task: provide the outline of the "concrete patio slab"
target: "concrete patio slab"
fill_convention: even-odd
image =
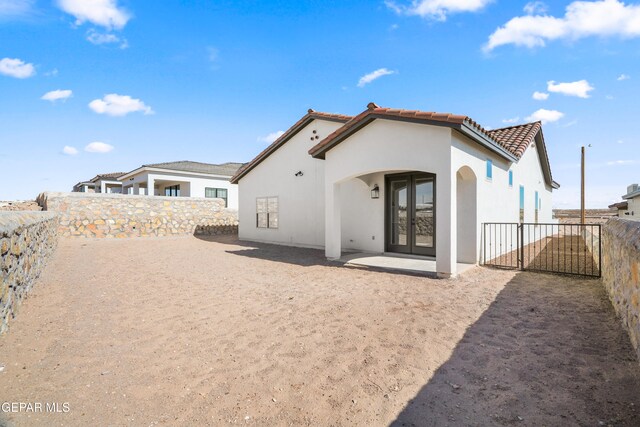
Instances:
[[[342,257],[339,261],[348,265],[359,266],[403,272],[423,274],[429,276],[433,276],[437,274],[435,258],[420,257],[408,255],[386,253],[382,254],[360,253],[354,253]],[[475,264],[457,263],[457,274],[460,274],[476,266]]]

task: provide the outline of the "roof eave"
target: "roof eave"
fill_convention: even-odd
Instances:
[[[314,120],[322,120],[341,123],[346,123],[348,120],[336,117],[326,116],[319,116],[310,110],[306,115],[302,117],[299,121],[290,128],[279,138],[268,147],[245,166],[239,169],[235,175],[231,177],[230,182],[233,184],[238,184],[241,179],[258,165],[306,127]]]
[[[219,174],[203,172],[183,171],[183,170],[163,168],[159,167],[142,166],[117,178],[117,181],[124,182],[126,179],[146,171],[149,172],[160,172],[178,174],[188,175],[192,176],[197,175],[204,175],[216,178],[230,179],[231,175]]]
[[[518,158],[494,141],[483,134],[474,127],[465,122],[457,126],[452,127],[470,138],[507,160],[514,162],[518,160]]]
[[[308,113],[300,119],[296,124],[275,141],[255,158],[244,167],[240,168],[236,174],[230,178],[230,182],[233,184],[238,184],[239,180],[274,152],[276,151],[284,144],[298,133],[312,121],[311,113]]]
[[[312,157],[319,159],[325,159],[325,154],[334,147],[376,119],[381,119],[417,123],[427,125],[449,127],[458,131],[509,161],[517,161],[517,157],[512,154],[495,142],[477,130],[476,128],[465,122],[459,124],[434,120],[417,119],[412,117],[392,116],[381,114],[372,113],[364,117],[360,122],[325,146],[321,146],[322,142],[318,143],[318,148],[310,150]]]
[[[141,167],[139,167],[127,173],[126,173],[116,179],[119,181],[123,181],[128,178],[141,172],[147,168],[144,166]]]

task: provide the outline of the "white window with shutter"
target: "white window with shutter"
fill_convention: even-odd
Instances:
[[[279,208],[279,204],[278,197],[260,197],[256,199],[256,228],[266,228],[277,229],[279,224],[279,218],[278,214]]]

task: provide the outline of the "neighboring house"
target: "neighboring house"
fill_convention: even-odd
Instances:
[[[113,173],[99,174],[94,177],[91,180],[77,183],[73,188],[72,192],[101,193],[122,193],[122,184],[117,178],[125,173],[120,172]]]
[[[122,172],[118,172],[114,173],[100,174],[93,178],[90,182],[94,183],[96,193],[122,193],[122,183],[117,179],[121,176],[125,174]]]
[[[310,111],[257,157],[238,171],[231,181],[240,186],[239,235],[240,239],[322,248],[329,259],[340,259],[343,249],[376,253],[391,252],[435,257],[438,276],[455,276],[457,262],[477,263],[481,255],[481,224],[487,222],[552,222],[552,190],[560,186],[553,180],[540,122],[487,131],[467,116],[381,108],[371,102],[365,111],[354,117]]]
[[[210,164],[190,161],[170,162],[144,165],[132,171],[124,174],[118,179],[122,184],[123,194],[132,194],[183,197],[196,197],[219,198],[223,199],[229,208],[238,209],[238,189],[237,185],[230,183],[230,179],[242,165],[241,163]]]
[[[618,216],[627,219],[636,220],[640,220],[640,186],[637,184],[632,184],[627,187],[627,194],[621,197],[626,200],[624,201],[610,205],[609,208],[618,210]]]
[[[94,193],[95,191],[95,183],[94,183],[90,181],[85,181],[77,183],[73,187],[72,192]]]

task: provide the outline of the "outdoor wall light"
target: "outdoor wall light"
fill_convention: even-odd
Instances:
[[[380,193],[379,188],[377,184],[374,184],[373,188],[371,190],[371,198],[374,199],[378,199]]]
[[[298,177],[303,176],[303,172],[301,171],[297,171],[299,172],[295,173],[295,176]]]

